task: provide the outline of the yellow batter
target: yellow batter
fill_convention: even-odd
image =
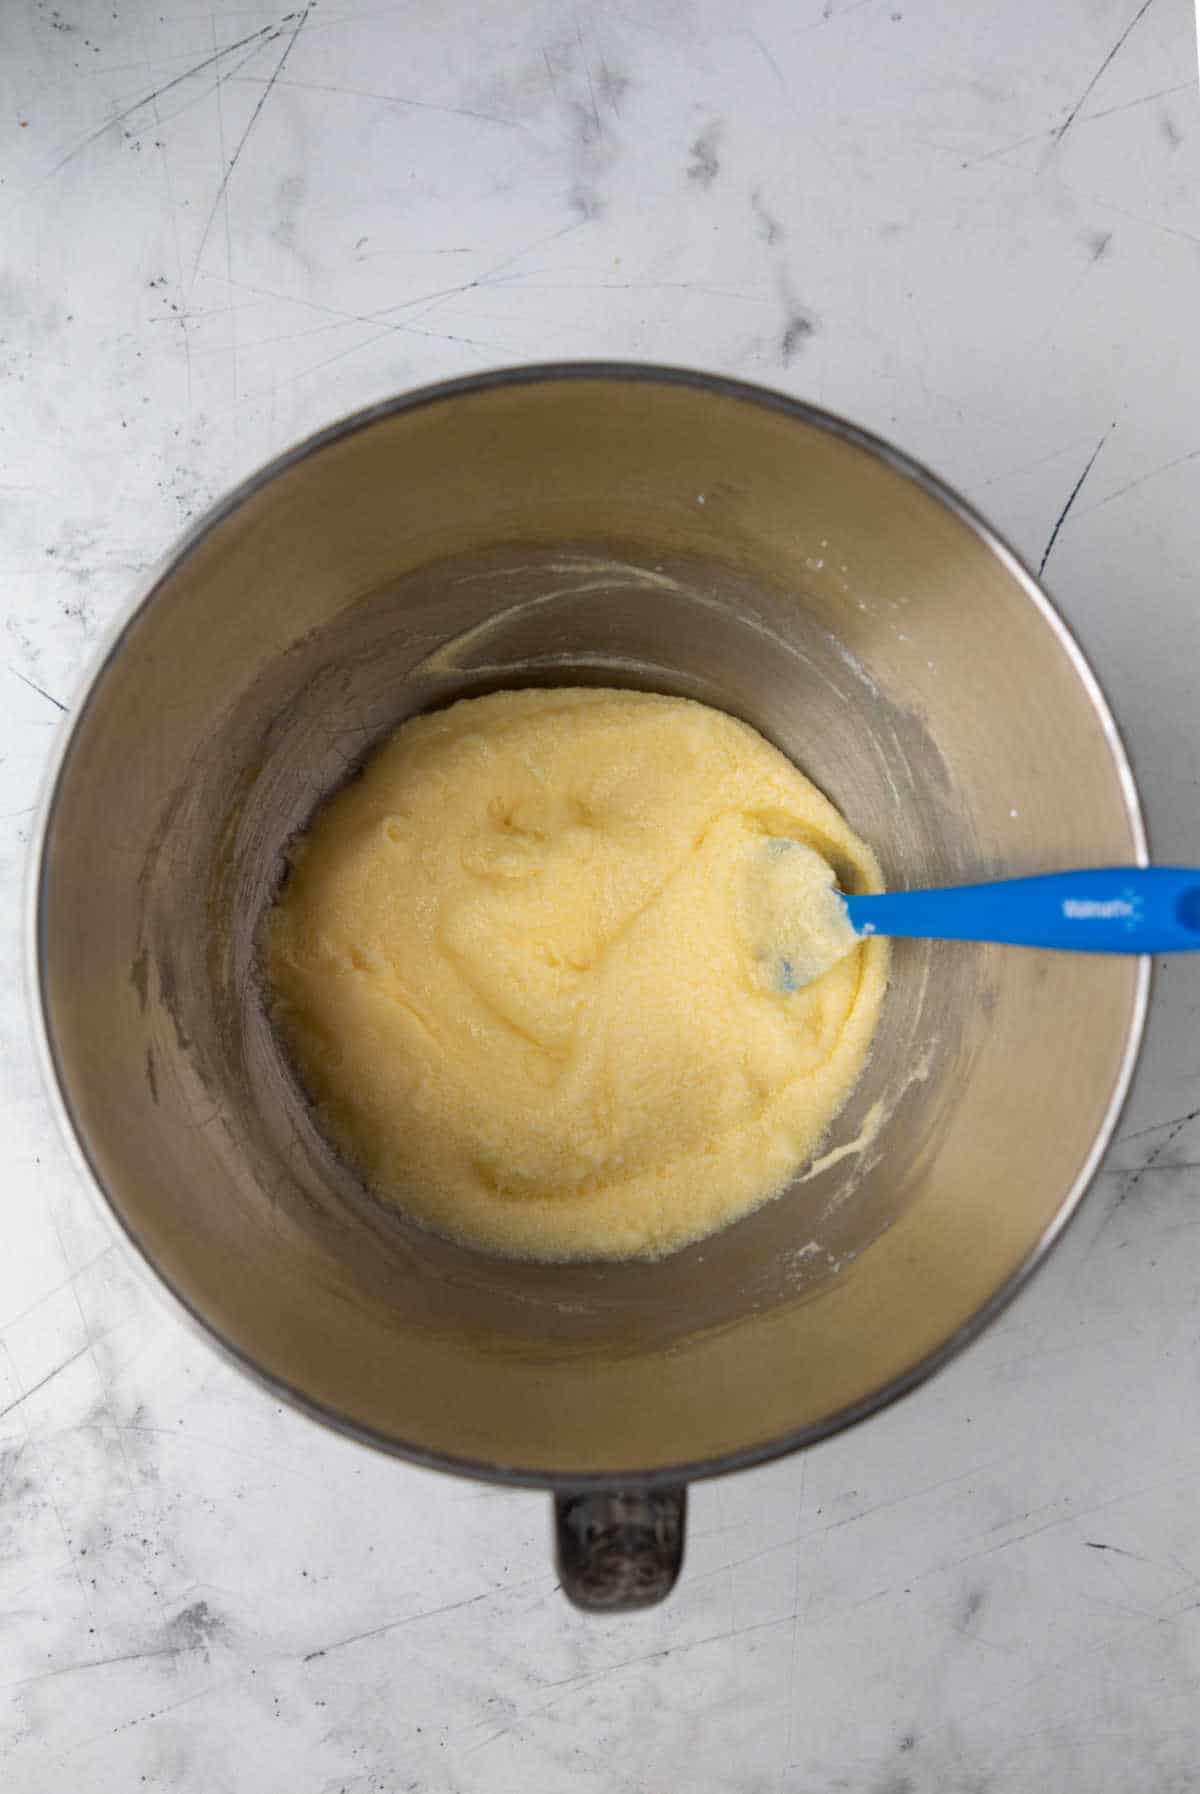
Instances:
[[[658,1257],[723,1226],[777,1192],[810,1156],[859,1077],[886,986],[887,944],[868,940],[806,988],[785,994],[771,976],[769,947],[753,939],[754,882],[773,837],[798,838],[822,853],[846,890],[880,889],[877,861],[813,784],[749,727],[699,703],[624,690],[560,689],[495,693],[406,723],[291,849],[292,873],[268,923],[265,946],[275,1017],[328,1132],[377,1193],[428,1227],[490,1252],[546,1259]]]

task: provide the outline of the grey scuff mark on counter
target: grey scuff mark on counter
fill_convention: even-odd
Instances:
[[[775,56],[766,42],[753,27],[746,27],[746,34],[758,51],[775,78],[781,90],[786,96],[788,92],[786,80]]]
[[[1131,1132],[1119,1135],[1113,1141],[1114,1146],[1124,1144],[1164,1130],[1183,1126],[1200,1114],[1200,1109],[1189,1114],[1169,1117]]]
[[[1086,1252],[1079,1268],[1078,1276],[1093,1256],[1117,1214],[1147,1175],[1158,1168],[1159,1162],[1185,1128],[1200,1116],[1200,1106],[1169,1124],[1158,1124],[1169,1128],[1164,1137],[1139,1167],[1130,1174],[1123,1174],[1125,1179]],[[1151,1132],[1156,1130],[1148,1129],[1143,1132]]]
[[[1060,532],[1087,478],[1115,424],[1103,435],[1089,458],[1071,491],[1054,525],[1039,564],[1038,571],[1039,577],[1043,573]]]
[[[717,151],[722,128],[719,121],[712,123],[696,136],[689,148],[690,161],[685,172],[690,183],[706,191],[714,184],[721,170],[721,164]]]
[[[33,1491],[36,1486],[32,1477],[24,1476],[18,1482],[18,1468],[30,1442],[28,1437],[14,1444],[0,1449],[0,1472],[4,1478],[0,1482],[0,1502],[19,1500]],[[8,1495],[11,1487],[12,1495]]]
[[[400,94],[339,84],[276,77],[280,86],[291,91],[320,93],[367,99],[384,104],[446,116],[477,120],[528,133],[531,129],[524,121],[500,113],[447,105]],[[243,82],[261,80],[265,85],[272,82],[272,77],[242,77]],[[430,254],[456,252],[438,250],[425,252]]]
[[[1135,109],[1159,99],[1192,90],[1194,83],[1185,82],[1139,96],[1133,99],[1077,117],[1074,123],[1076,128],[1102,120],[1121,112]],[[1048,127],[1043,130],[995,147],[960,163],[960,169],[972,168],[1055,136],[1055,127]]]
[[[477,1595],[461,1601],[403,1616],[390,1622],[336,1640],[305,1654],[300,1661],[306,1664],[325,1657],[333,1652],[357,1643],[421,1621],[474,1606],[505,1591],[501,1589],[488,1589]]]
[[[157,105],[157,95],[148,96],[140,105],[152,105],[154,109],[154,123],[156,131],[171,123],[218,92],[221,87],[238,78],[241,70],[283,33],[281,28],[272,28],[265,35],[253,42],[252,47],[226,71],[219,66],[214,70],[215,78],[209,85],[185,99],[172,110],[163,113]],[[100,136],[120,121],[114,120],[101,129]],[[237,45],[219,53],[222,57],[231,54]],[[125,132],[127,139],[133,134]],[[243,80],[253,79],[242,76]]]
[[[1134,30],[1153,4],[1155,0],[1143,0],[1143,3],[1113,45],[1093,75],[1061,126],[1055,131],[1053,148],[1058,149],[1087,100]]]
[[[840,20],[874,2],[871,0],[854,0],[854,3],[839,10],[835,7],[834,0],[824,0],[820,19],[814,24],[810,25],[805,29],[816,30],[836,19]]]
[[[234,172],[270,96],[312,11],[312,0],[305,7],[293,29],[275,67],[264,88],[222,176],[200,239],[192,271],[194,279],[199,269],[213,224]],[[277,28],[275,35],[281,35]]]
[[[40,1380],[0,1411],[0,1419],[4,1419],[9,1414],[13,1412],[54,1379],[90,1351],[90,1344],[85,1344],[44,1376]]]
[[[608,200],[602,187],[623,149],[615,125],[633,83],[623,69],[612,66],[602,51],[596,50],[597,69],[595,73],[581,26],[576,22],[573,39],[543,49],[543,59],[551,80],[551,92],[562,115],[568,139],[571,180],[567,195],[568,205],[581,223],[595,222],[606,213]],[[574,70],[575,96],[570,95],[568,82]],[[549,59],[552,50],[557,64],[557,72]]]
[[[61,158],[49,171],[49,179],[57,174],[111,130],[139,111],[236,51],[249,44],[255,44],[257,48],[281,34],[281,27],[273,26],[262,28],[214,52],[187,70],[136,101],[107,120]]]
[[[264,289],[248,287],[244,282],[232,281],[230,285],[250,291],[256,291],[282,304],[297,306],[328,317],[332,322],[301,331],[293,331],[251,340],[243,346],[248,349],[255,349],[281,342],[293,343],[309,336],[344,328],[350,323],[379,324],[384,313],[360,313],[288,295],[269,293]],[[414,325],[397,321],[389,323],[366,342],[374,341],[390,333],[415,335],[492,347],[502,339],[479,339],[458,334],[420,330]],[[482,279],[455,289],[445,289],[447,298],[487,283]],[[420,298],[410,303],[420,303]]]
[[[90,1659],[53,1668],[23,1679],[11,1686],[23,1687],[62,1677],[116,1664],[141,1662],[162,1658],[174,1658],[180,1655],[178,1649],[171,1647],[118,1654],[106,1657]]]
[[[756,234],[771,248],[783,240],[786,234],[780,221],[770,210],[763,199],[761,190],[756,188],[752,192],[750,198],[751,208],[755,221]]]
[[[414,319],[402,324],[390,322],[392,314],[416,305],[424,307],[413,315],[418,321],[463,294],[489,285],[505,270],[534,250],[545,246],[582,227],[582,220],[577,217],[568,223],[522,247],[470,280],[407,300],[368,315],[371,321],[380,323],[381,328],[372,335],[315,364],[299,370],[288,379],[291,384],[371,345],[396,332],[412,330]]]
[[[9,666],[8,670],[20,681],[64,714],[70,714],[69,707],[14,667]]]
[[[582,222],[594,222],[603,216],[606,208],[604,201],[594,189],[581,182],[577,182],[571,187],[568,197],[568,204]]]
[[[1193,1121],[1200,1117],[1200,1107],[1180,1118],[1171,1126],[1161,1142],[1148,1156],[1142,1165],[1131,1176],[1120,1192],[1109,1215],[1100,1231],[1104,1230],[1112,1216],[1131,1196],[1147,1174],[1156,1168],[1164,1153],[1168,1151],[1181,1132]]]
[[[473,1756],[495,1744],[522,1723],[586,1689],[590,1689],[625,1671],[672,1658],[678,1659],[691,1652],[713,1644],[778,1630],[785,1626],[798,1628],[804,1623],[798,1610],[776,1618],[741,1626],[732,1625],[677,1644],[672,1644],[615,1661],[593,1671],[587,1671],[541,1684],[543,1690],[555,1690],[547,1700],[521,1714],[512,1724],[504,1725],[472,1747],[467,1754]],[[795,1767],[790,1760],[784,1768]]]
[[[112,1737],[202,1699],[206,1699],[227,1687],[238,1678],[229,1678],[227,1681],[201,1689],[165,1705],[134,1716],[117,1724],[110,1729],[107,1736]]]
[[[620,112],[632,85],[631,78],[620,70],[613,70],[601,53],[599,65],[598,89],[600,98],[609,109],[615,114]]]
[[[1158,220],[1114,203],[1110,198],[1100,195],[1074,190],[1077,198],[1093,202],[1103,210],[1131,220],[1145,229],[1155,231],[1179,241],[1200,246],[1200,233],[1165,224]]]
[[[199,1599],[186,1606],[168,1622],[165,1630],[168,1641],[164,1654],[178,1655],[201,1651],[206,1661],[210,1657],[212,1644],[221,1641],[227,1630],[227,1624],[223,1616],[214,1610],[206,1599]]]
[[[984,479],[974,483],[966,490],[972,493],[984,490],[993,485],[1020,476],[1059,458],[1076,445],[1078,438],[1074,438],[1046,454],[1040,455],[1031,461],[1024,461],[1013,467],[1006,467]]]
[[[977,1584],[965,1591],[953,1628],[963,1636],[970,1637],[975,1636],[975,1625],[987,1601],[987,1590],[983,1585]]]
[[[791,313],[786,322],[780,340],[780,357],[784,367],[788,366],[807,341],[815,332],[817,327],[815,321],[803,311],[796,310]]]
[[[1183,455],[1172,459],[1164,463],[1113,491],[1086,508],[1080,515],[1088,515],[1122,497],[1166,472],[1200,458],[1200,446]]]
[[[576,21],[576,40],[587,84],[590,106],[590,118],[586,131],[581,124],[581,133],[587,141],[598,141],[603,134],[604,128],[601,121],[593,77],[584,42],[581,24]]]

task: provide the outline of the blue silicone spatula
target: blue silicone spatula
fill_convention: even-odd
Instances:
[[[971,940],[1090,952],[1147,954],[1200,949],[1200,868],[1157,867],[1086,869],[966,886],[843,897],[849,919],[857,934]]]
[[[825,891],[819,929],[812,929],[797,912],[794,940],[786,923],[777,944],[780,989],[796,988],[822,973],[868,935],[970,940],[1073,951],[1143,955],[1200,949],[1200,868],[1159,867],[1086,869],[965,886],[850,896],[837,891],[830,871],[812,850],[797,842],[788,844],[787,862],[795,851],[823,867]]]

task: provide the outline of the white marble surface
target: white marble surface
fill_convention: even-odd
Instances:
[[[232,481],[312,427],[400,387],[514,360],[601,355],[680,360],[775,383],[888,433],[970,493],[1037,566],[1084,467],[1090,468],[1048,556],[1047,580],[1097,662],[1132,744],[1159,858],[1200,861],[1200,111],[1189,0],[740,0],[659,0],[574,7],[548,0],[278,0],[6,0],[0,8],[0,693],[0,1046],[5,1108],[0,1289],[0,1781],[6,1794],[242,1794],[559,1790],[757,1794],[1185,1790],[1200,1777],[1200,979],[1180,961],[1159,977],[1144,1067],[1118,1143],[1080,1219],[1035,1285],[951,1371],[880,1419],[802,1458],[696,1490],[688,1571],[672,1603],[647,1617],[589,1623],[554,1593],[545,1502],[410,1471],[326,1435],[243,1382],[147,1295],[78,1186],[47,1118],[28,1047],[18,968],[19,885],[42,763],[96,636],[182,524]]]

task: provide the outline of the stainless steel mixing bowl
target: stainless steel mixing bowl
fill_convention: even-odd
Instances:
[[[390,401],[322,433],[245,484],[191,531],[143,595],[78,706],[46,810],[37,878],[37,979],[42,1037],[58,1102],[97,1186],[131,1242],[209,1334],[280,1394],[357,1438],[438,1468],[557,1492],[560,1560],[569,1592],[591,1606],[646,1602],[670,1586],[682,1545],[684,1483],[790,1451],[866,1415],[934,1370],[996,1311],[1056,1237],[1080,1198],[1114,1124],[1140,1037],[1149,975],[1146,963],[953,944],[898,943],[884,1019],[870,1065],[820,1167],[750,1218],[660,1264],[545,1266],[493,1261],[428,1235],[373,1202],[320,1138],[269,1027],[255,964],[255,926],[279,879],[285,841],[384,735],[414,711],[503,685],[602,683],[688,694],[742,716],[793,757],[875,847],[895,887],[1146,859],[1135,788],[1110,715],[1077,646],[1030,575],[960,501],[890,447],[808,406],[720,379],[649,367],[581,365],[507,371]],[[875,1102],[887,1117],[874,1143],[855,1143]]]

